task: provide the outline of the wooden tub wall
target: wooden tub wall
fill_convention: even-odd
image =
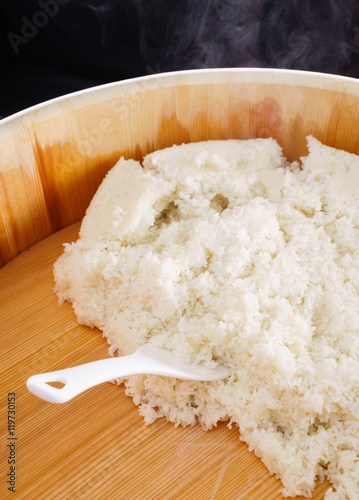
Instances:
[[[177,144],[213,139],[274,137],[282,147],[285,156],[291,161],[307,154],[306,136],[311,134],[327,145],[359,154],[359,85],[355,80],[331,76],[276,70],[206,70],[162,75],[113,84],[52,101],[0,122],[0,266],[45,237],[81,219],[101,180],[121,156],[142,160],[143,156],[152,151]]]

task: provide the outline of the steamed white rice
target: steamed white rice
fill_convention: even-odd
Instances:
[[[180,360],[212,367],[221,362],[231,368],[231,378],[215,382],[191,382],[156,376],[132,376],[125,380],[128,393],[148,424],[163,416],[177,425],[193,425],[197,420],[204,429],[210,429],[220,420],[239,427],[240,437],[283,482],[283,496],[310,495],[318,480],[329,479],[336,489],[327,491],[326,500],[359,499],[359,157],[330,148],[308,137],[309,155],[299,163],[288,164],[276,142],[271,139],[212,141],[172,147],[146,156],[143,167],[138,162],[121,159],[108,174],[92,201],[82,224],[79,241],[67,246],[54,268],[56,289],[60,302],[71,301],[80,323],[100,328],[110,344],[110,353],[130,354],[145,342],[173,350]]]

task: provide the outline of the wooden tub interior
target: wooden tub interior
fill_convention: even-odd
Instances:
[[[123,388],[108,383],[88,391],[65,405],[53,405],[40,400],[26,390],[26,380],[31,375],[107,357],[107,345],[100,333],[78,325],[70,305],[59,306],[53,290],[52,264],[61,252],[63,243],[76,239],[80,221],[101,180],[121,156],[140,160],[149,152],[175,144],[212,139],[271,137],[277,139],[288,159],[295,160],[307,153],[306,136],[311,134],[327,145],[359,154],[359,82],[334,76],[276,70],[205,70],[157,75],[108,85],[54,100],[0,121],[0,290],[2,419],[7,417],[7,393],[16,393],[16,490],[18,498],[61,499],[199,499],[281,499],[281,485],[239,439],[237,429],[228,430],[225,424],[205,433],[198,427],[179,429],[162,420],[146,428],[131,399],[125,397]],[[322,499],[329,484],[317,486],[313,498]],[[4,479],[0,498],[12,498]],[[9,470],[9,464],[3,459],[0,465],[3,479]],[[2,433],[3,444],[11,437],[6,429]]]

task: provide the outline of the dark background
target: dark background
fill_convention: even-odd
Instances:
[[[359,77],[359,1],[349,0],[244,0],[86,0],[15,0],[0,5],[0,117],[4,117],[42,101],[88,87],[158,72],[209,67],[273,67],[325,72]]]

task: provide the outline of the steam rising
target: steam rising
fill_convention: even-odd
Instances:
[[[140,20],[140,35],[141,53],[152,72],[199,68],[222,67],[273,67],[319,71],[359,76],[359,36],[355,35],[355,30],[359,30],[359,15],[358,3],[354,0],[179,0],[173,3],[166,0],[135,0]]]

